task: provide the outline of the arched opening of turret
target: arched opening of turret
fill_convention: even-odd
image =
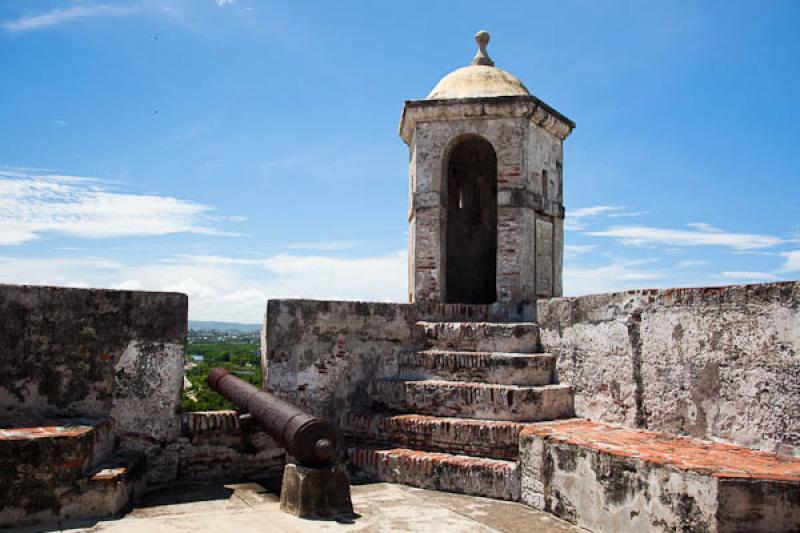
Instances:
[[[471,136],[458,142],[451,150],[446,168],[446,230],[445,261],[446,269],[445,294],[447,303],[488,304],[496,302],[497,208],[497,158],[492,145],[482,137]]]

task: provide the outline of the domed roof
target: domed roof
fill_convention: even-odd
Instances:
[[[493,62],[486,52],[486,47],[490,38],[489,33],[480,30],[475,37],[479,49],[469,66],[460,68],[448,74],[440,80],[431,92],[425,99],[429,100],[508,96],[530,96],[529,91],[517,77],[502,69],[495,67]]]
[[[506,71],[497,67],[480,65],[470,65],[456,70],[448,74],[438,82],[426,99],[430,100],[437,99],[452,99],[463,98],[531,95],[527,89],[518,78]]]

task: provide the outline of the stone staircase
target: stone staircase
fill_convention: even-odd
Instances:
[[[349,449],[349,459],[354,471],[370,479],[521,502],[595,532],[647,531],[800,532],[800,460],[732,445],[573,418],[573,395],[570,386],[553,384],[554,357],[539,351],[538,327],[534,323],[450,322],[423,321],[416,323],[424,340],[423,348],[400,355],[398,375],[375,381],[370,386],[372,409],[365,413],[348,413],[342,422]]]
[[[10,482],[0,486],[0,527],[36,523],[61,522],[118,515],[129,504],[142,479],[143,458],[128,454],[124,455],[113,452],[114,440],[113,419],[51,419],[21,424],[0,424],[0,471],[9,474]]]
[[[534,323],[465,322],[455,321],[421,321],[416,324],[425,347],[400,355],[398,376],[375,381],[369,385],[373,408],[368,413],[350,414],[344,419],[344,431],[350,445],[350,464],[370,478],[422,487],[510,500],[520,499],[519,436],[526,423],[573,417],[573,394],[570,386],[553,383],[554,357],[541,352],[538,326]]]

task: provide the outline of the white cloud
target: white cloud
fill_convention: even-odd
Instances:
[[[587,235],[601,237],[611,237],[619,239],[623,244],[640,246],[645,245],[694,246],[721,246],[740,251],[767,248],[784,243],[783,239],[769,235],[742,233],[726,232],[701,223],[696,223],[691,225],[695,230],[687,230],[660,228],[644,226],[623,226],[613,227],[606,230],[586,232]]]
[[[369,170],[383,165],[383,161],[379,160],[375,155],[357,152],[350,153],[338,151],[327,148],[315,148],[299,153],[287,155],[276,159],[266,160],[261,163],[261,173],[263,178],[268,181],[279,179],[306,179],[310,177],[333,179],[341,180],[345,179],[362,178],[368,175],[374,180],[374,175]]]
[[[608,213],[608,218],[614,218],[633,217],[640,216],[650,213],[647,211],[632,211],[630,212],[624,212]]]
[[[132,6],[97,4],[93,5],[76,6],[57,9],[36,15],[27,16],[1,24],[6,30],[16,32],[31,31],[89,18],[106,17],[115,17],[127,15],[135,12],[136,8]]]
[[[214,0],[217,6],[221,6],[232,5],[234,2],[234,0]]]
[[[764,272],[746,271],[725,271],[720,274],[723,278],[740,281],[772,281],[780,279],[773,274]]]
[[[0,257],[0,283],[6,283],[79,287],[93,287],[97,279],[103,279],[121,269],[123,265],[109,260],[92,258],[77,259],[61,258],[31,259],[8,257]]]
[[[284,246],[284,248],[291,250],[303,250],[329,252],[332,251],[340,251],[352,249],[355,247],[355,243],[351,241],[328,241],[330,242],[304,243],[295,243]]]
[[[595,250],[597,246],[592,244],[579,245],[569,244],[565,244],[564,249],[564,256],[566,259],[570,259],[578,257]]]
[[[709,261],[703,260],[695,260],[689,259],[691,260],[683,260],[678,263],[678,268],[689,268],[703,266],[707,265]]]
[[[622,207],[610,206],[600,205],[602,206],[596,206],[572,209],[568,212],[568,216],[578,219],[590,216],[597,216],[622,209]]]
[[[126,280],[121,282],[113,284],[108,288],[119,290],[142,290],[143,288],[138,280]]]
[[[600,205],[566,210],[565,227],[566,230],[584,230],[594,222],[603,217],[614,218],[635,217],[647,214],[647,211],[628,211],[626,207],[622,206],[614,206]]]
[[[622,207],[599,205],[601,206],[595,206],[572,209],[566,211],[565,220],[565,230],[580,230],[586,227],[588,220],[602,215],[622,210]]]
[[[27,171],[0,169],[0,245],[21,244],[35,239],[45,232],[55,232],[66,235],[89,238],[101,238],[131,236],[154,236],[177,233],[225,234],[212,225],[211,208],[201,204],[166,196],[128,194],[109,190],[106,182],[93,178],[34,173]]]
[[[699,231],[720,233],[724,231],[720,229],[707,223],[699,222],[689,223],[686,225]]]
[[[653,285],[664,277],[662,272],[642,267],[655,261],[647,259],[632,261],[625,261],[616,259],[607,265],[586,267],[565,266],[563,274],[563,284],[565,295],[569,296],[619,291]]]
[[[51,258],[43,259],[0,257],[0,283],[31,284],[142,290],[179,291],[189,295],[190,318],[200,320],[217,320],[253,323],[261,321],[267,298],[306,298],[405,302],[407,298],[406,283],[407,262],[405,250],[381,256],[356,258],[334,258],[319,256],[282,254],[260,258],[239,258],[210,255],[173,257],[169,260],[137,265],[119,263],[100,258],[72,259]]]
[[[207,255],[197,255],[179,254],[174,258],[166,259],[161,262],[167,263],[182,263],[189,262],[197,264],[214,265],[255,265],[266,266],[267,259],[258,259],[236,258],[223,256]]]
[[[270,287],[273,294],[284,297],[293,296],[353,300],[406,301],[407,256],[406,251],[402,250],[383,256],[360,258],[335,258],[319,256],[307,256],[280,254],[267,260],[266,268],[275,275],[275,281]]]
[[[782,253],[781,255],[786,258],[785,262],[780,269],[780,272],[800,272],[800,250],[791,251]]]

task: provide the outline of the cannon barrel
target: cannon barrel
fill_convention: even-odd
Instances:
[[[314,417],[275,396],[252,385],[220,368],[213,368],[209,374],[207,380],[210,387],[232,402],[241,409],[247,412],[281,445],[299,462],[308,466],[318,467],[330,464],[336,453],[336,429],[326,420]]]

